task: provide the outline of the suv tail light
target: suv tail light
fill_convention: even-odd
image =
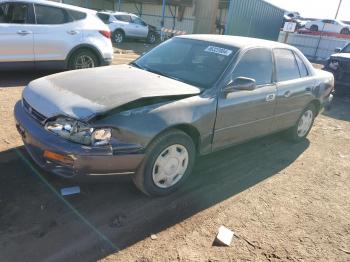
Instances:
[[[109,39],[111,38],[111,32],[109,31],[99,31],[99,33],[103,35],[105,37]]]

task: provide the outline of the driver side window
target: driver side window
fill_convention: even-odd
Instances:
[[[236,66],[233,72],[231,81],[239,77],[243,77],[250,78],[255,80],[257,86],[271,84],[272,80],[273,67],[272,54],[270,50],[263,48],[252,49],[247,51]]]
[[[133,23],[144,26],[146,26],[145,22],[141,19],[138,17],[133,17]]]
[[[0,5],[0,23],[25,24],[29,22],[29,9],[27,4],[23,3],[6,3],[8,4],[4,4]]]

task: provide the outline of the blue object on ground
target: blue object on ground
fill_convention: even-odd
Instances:
[[[70,187],[62,188],[61,191],[61,195],[63,196],[75,194],[79,194],[80,192],[80,187],[78,186],[73,186],[75,187]]]

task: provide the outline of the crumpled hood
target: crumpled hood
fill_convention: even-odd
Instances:
[[[344,60],[350,60],[350,53],[337,53],[339,54],[335,54],[331,55],[331,58],[338,58]]]
[[[164,77],[127,65],[120,65],[116,66],[102,67],[92,69],[73,71],[56,74],[38,79],[30,83],[23,91],[23,97],[29,105],[42,114],[47,117],[51,117],[59,115],[67,115],[77,119],[86,119],[93,115],[106,112],[131,102],[145,98],[196,95],[200,93],[200,89],[196,87],[171,79]]]

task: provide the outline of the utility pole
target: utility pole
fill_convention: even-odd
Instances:
[[[338,8],[336,14],[335,19],[337,19],[340,9],[340,8],[342,4],[342,1],[344,0],[340,0],[339,3]]]

